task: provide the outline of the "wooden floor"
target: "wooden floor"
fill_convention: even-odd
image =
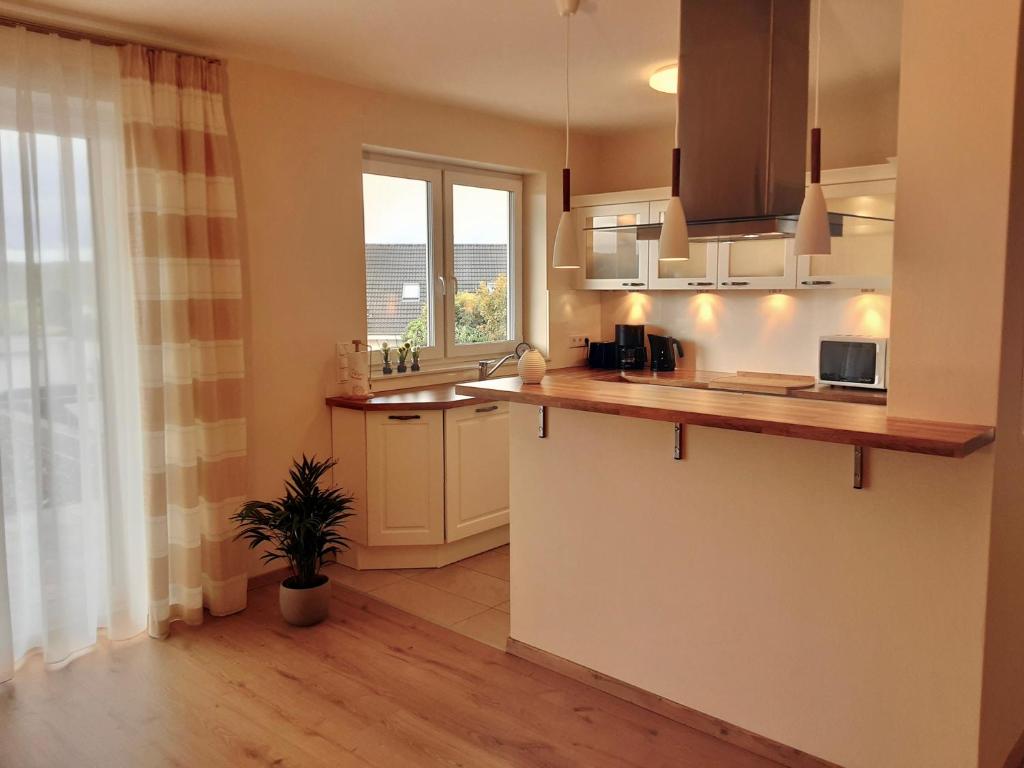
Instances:
[[[0,764],[5,768],[48,766],[374,766],[385,768],[440,766],[603,766],[755,768],[774,763],[355,592],[336,588],[329,622],[306,630],[287,626],[277,616],[275,586],[252,590],[247,611],[227,618],[211,618],[199,629],[176,624],[169,641],[139,639],[117,644],[107,643],[59,671],[46,671],[38,657],[30,660],[12,682],[0,685]]]

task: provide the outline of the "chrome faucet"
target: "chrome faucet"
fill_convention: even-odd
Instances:
[[[482,360],[478,362],[478,380],[483,381],[489,378],[505,363],[509,360],[514,357],[518,359],[527,351],[533,349],[531,345],[525,342],[521,342],[516,347],[513,353],[507,355],[497,361],[491,360]]]

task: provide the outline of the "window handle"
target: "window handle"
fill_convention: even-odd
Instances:
[[[437,278],[440,284],[440,295],[443,296],[447,295],[447,291],[446,282],[444,276],[438,275]]]

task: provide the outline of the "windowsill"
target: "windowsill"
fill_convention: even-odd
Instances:
[[[443,383],[474,380],[479,366],[475,363],[446,362],[429,368],[423,368],[419,371],[396,372],[386,375],[382,374],[380,365],[372,367],[370,374],[371,392],[384,392],[428,385],[434,383]],[[509,361],[499,369],[499,373],[515,371],[515,361]],[[397,368],[393,362],[392,367]]]

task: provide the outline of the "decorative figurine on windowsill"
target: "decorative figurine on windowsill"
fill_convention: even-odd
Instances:
[[[420,371],[419,359],[421,348],[420,346],[413,346],[411,352],[412,356],[412,360],[411,371],[415,372]]]
[[[403,373],[407,371],[406,360],[411,349],[411,343],[406,342],[398,347],[398,364],[397,369],[398,373]]]
[[[387,375],[392,374],[393,370],[390,363],[390,357],[391,347],[386,341],[381,343],[382,365],[382,374]]]

